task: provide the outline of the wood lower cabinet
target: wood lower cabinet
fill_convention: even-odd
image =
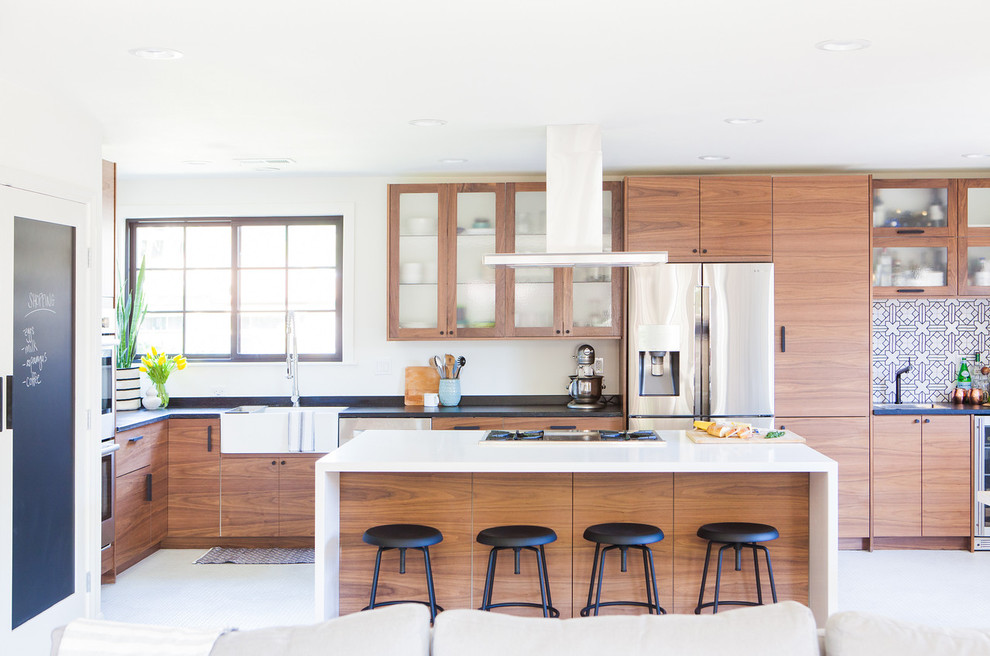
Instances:
[[[159,546],[166,534],[167,524],[167,425],[163,422],[120,433],[116,436],[116,442],[121,445],[116,462],[115,499],[114,517],[115,521],[114,558],[113,570],[116,574],[133,565]]]
[[[873,534],[878,537],[967,537],[972,534],[971,503],[971,458],[970,417],[966,415],[881,415],[873,418],[874,453],[873,458]]]
[[[431,424],[432,430],[486,430],[499,429],[503,427],[503,417],[433,417]]]
[[[182,537],[218,537],[220,533],[220,428],[219,419],[171,418],[169,422],[168,463],[169,486],[168,495],[168,534],[169,538]]]
[[[221,461],[221,537],[309,537],[315,535],[315,461],[324,454],[287,454],[249,455],[225,454]]]
[[[839,463],[839,538],[868,538],[870,534],[870,482],[869,417],[839,417],[819,418],[797,417],[777,417],[775,426],[779,429],[788,429],[806,438],[807,445]]]

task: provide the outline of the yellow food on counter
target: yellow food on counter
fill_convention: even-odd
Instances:
[[[694,428],[704,431],[708,431],[706,430],[716,422],[698,421],[693,421]]]

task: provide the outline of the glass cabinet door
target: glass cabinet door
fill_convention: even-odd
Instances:
[[[925,179],[921,180],[873,180],[873,203],[872,212],[874,233],[875,237],[916,236],[955,236],[956,216],[954,182],[947,179]]]
[[[555,279],[561,275],[552,268],[521,267],[508,270],[510,333],[519,336],[561,335],[560,320],[555,305],[555,299],[559,293],[555,289]],[[546,200],[545,183],[519,183],[510,186],[514,210],[512,214],[514,218],[510,251],[518,253],[546,252]]]
[[[606,267],[578,267],[573,269],[573,286],[571,324],[572,334],[576,336],[621,336],[620,325],[621,269]],[[613,225],[614,217],[621,216],[621,183],[607,182],[603,191],[603,224],[602,245],[604,253],[621,249],[621,230],[618,225]]]
[[[389,319],[389,332],[391,337],[438,337],[447,333],[448,328],[440,303],[440,291],[443,287],[445,272],[440,268],[441,257],[446,245],[441,207],[446,201],[442,185],[398,185],[390,187],[389,202],[390,239],[389,244],[389,302],[390,306]]]
[[[499,237],[504,229],[501,224],[504,213],[504,184],[459,184],[456,189],[455,206],[455,236],[456,260],[454,312],[453,322],[456,327],[456,335],[463,337],[492,337],[502,334],[504,311],[499,311],[500,304],[504,305],[499,282],[505,278],[504,269],[485,266],[483,262],[484,255],[500,251]]]
[[[958,199],[960,218],[959,222],[960,236],[967,236],[990,237],[990,179],[969,179],[959,181]]]
[[[875,296],[943,295],[955,293],[955,253],[950,252],[953,240],[924,238],[916,240],[874,240],[873,257],[873,287]]]
[[[990,295],[990,237],[971,237],[958,239],[959,274],[958,289],[958,295]]]

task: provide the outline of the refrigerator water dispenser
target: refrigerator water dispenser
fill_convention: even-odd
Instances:
[[[646,325],[638,327],[639,365],[639,396],[679,396],[680,339],[677,327],[668,325]]]

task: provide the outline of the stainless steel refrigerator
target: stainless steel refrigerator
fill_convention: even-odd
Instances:
[[[719,264],[672,264],[630,268],[627,387],[630,429],[687,429],[695,419],[745,421],[763,429],[773,426],[773,264]]]

